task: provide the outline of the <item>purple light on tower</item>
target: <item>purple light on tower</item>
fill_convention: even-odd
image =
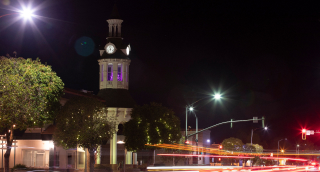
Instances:
[[[113,79],[113,73],[112,68],[112,64],[109,64],[108,67],[108,72],[107,79],[108,81],[112,81]]]
[[[122,81],[123,80],[122,73],[122,66],[120,63],[118,66],[118,74],[117,79],[118,81]]]

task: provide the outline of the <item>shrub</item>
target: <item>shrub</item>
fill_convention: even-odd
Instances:
[[[12,169],[11,171],[13,172],[15,169],[26,169],[26,165],[22,164],[16,164]]]

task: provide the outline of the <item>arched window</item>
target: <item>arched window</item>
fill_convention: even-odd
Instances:
[[[112,81],[113,79],[113,69],[112,71],[113,65],[111,64],[112,63],[108,64],[108,74],[107,79],[108,81]]]
[[[118,73],[117,80],[119,81],[123,81],[122,70],[122,64],[118,64]]]

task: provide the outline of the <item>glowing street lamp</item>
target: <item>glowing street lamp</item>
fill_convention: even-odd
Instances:
[[[19,12],[21,17],[25,18],[26,19],[30,19],[34,16],[33,11],[34,10],[28,9],[23,9],[23,10]]]
[[[257,129],[252,129],[251,136],[251,146],[252,144],[253,133],[255,130],[262,129],[262,128],[261,128],[255,128]],[[263,129],[266,131],[268,130],[268,127],[264,127]]]
[[[24,8],[26,9],[20,10],[17,12],[13,13],[5,14],[1,16],[0,17],[1,18],[9,15],[20,14],[20,17],[26,19],[30,19],[34,16],[35,16],[33,13],[34,11],[30,9]]]
[[[214,99],[219,100],[221,99],[221,94],[215,94],[214,97]]]
[[[185,137],[185,144],[187,144],[188,140],[187,141],[188,137],[187,138],[188,134],[187,135],[188,128],[187,124],[188,114],[188,110],[192,112],[194,111],[193,105],[198,102],[206,98],[209,98],[207,97],[200,99],[192,103],[188,106],[187,104],[186,109],[186,122],[185,126],[186,124]],[[198,145],[198,119],[196,114],[194,112],[194,114],[196,118],[196,145]],[[215,94],[211,96],[213,97],[212,98],[216,100],[220,100],[222,98],[221,94]],[[188,162],[189,161],[186,161],[186,165]]]
[[[190,104],[192,105],[186,106],[186,125],[185,136],[185,140],[187,140],[187,130],[188,130],[187,126],[187,122],[188,110],[192,112],[193,111],[194,111],[194,108],[192,106],[196,103],[206,98],[208,97],[206,97],[201,99],[200,99],[192,103]],[[211,96],[214,98],[212,99],[219,100],[222,98],[222,95],[218,93],[217,93]],[[195,113],[194,113],[196,118],[196,133],[198,132],[198,119]],[[198,134],[196,134],[196,143],[197,145],[198,139]]]

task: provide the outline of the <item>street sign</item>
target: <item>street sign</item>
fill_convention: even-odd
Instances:
[[[258,123],[258,117],[253,117],[253,123]]]

